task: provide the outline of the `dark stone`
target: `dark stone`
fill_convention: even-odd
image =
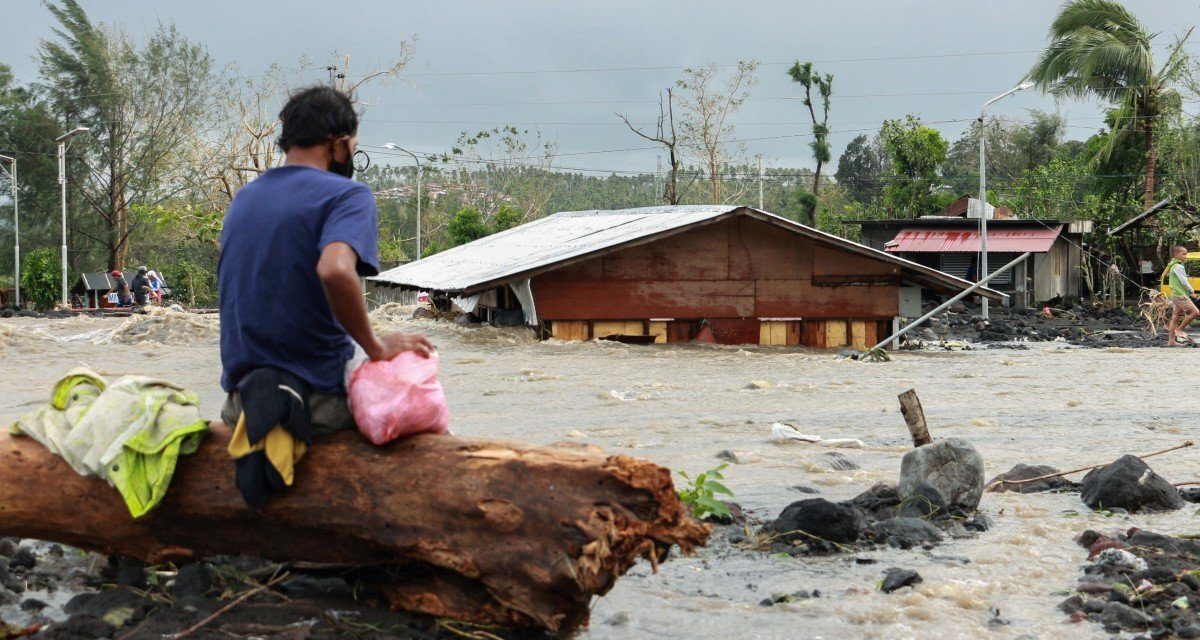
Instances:
[[[902,502],[897,486],[880,482],[876,484],[866,491],[852,499],[849,504],[857,508],[870,513],[875,513],[883,509],[897,506]]]
[[[123,555],[116,555],[108,557],[108,565],[104,572],[105,576],[119,586],[126,586],[144,590],[147,586],[145,564],[141,559]]]
[[[1107,603],[1098,599],[1086,599],[1083,603],[1081,608],[1083,612],[1090,614],[1099,614],[1104,608]]]
[[[1062,477],[1049,478],[1020,484],[996,484],[1005,481],[1026,480],[1060,472],[1056,468],[1046,465],[1027,465],[1023,463],[1019,463],[1010,470],[996,476],[987,482],[986,486],[993,487],[990,491],[999,492],[1035,493],[1039,492],[1071,490],[1079,488],[1077,484]]]
[[[23,580],[12,572],[9,567],[9,563],[3,559],[0,559],[0,587],[16,593],[23,593],[25,589],[25,584]]]
[[[40,611],[49,606],[46,602],[34,598],[30,598],[25,600],[20,604],[20,608],[25,611]]]
[[[904,549],[909,549],[927,542],[940,542],[942,538],[941,532],[934,526],[920,519],[905,517],[901,517],[872,523],[866,530],[866,536],[877,542]]]
[[[412,319],[429,319],[437,317],[433,310],[427,307],[419,307],[413,311]]]
[[[1175,628],[1174,634],[1178,638],[1188,640],[1192,640],[1200,637],[1200,627],[1193,624],[1185,624]]]
[[[1184,503],[1177,490],[1166,480],[1157,474],[1141,459],[1132,455],[1125,455],[1114,462],[1091,471],[1083,477],[1081,496],[1083,502],[1093,509],[1125,509],[1130,512],[1172,510],[1181,508]]]
[[[985,514],[977,512],[966,518],[961,521],[962,526],[969,531],[984,532],[990,529],[991,525],[991,519]]]
[[[897,515],[901,517],[916,518],[930,518],[947,513],[948,506],[945,498],[937,488],[925,481],[919,481],[910,493],[904,495]]]
[[[63,622],[53,624],[43,637],[47,640],[90,640],[111,639],[117,630],[114,626],[93,615],[77,615]]]
[[[63,608],[64,612],[73,616],[80,614],[94,616],[102,619],[119,609],[128,609],[128,617],[126,622],[141,620],[154,605],[150,599],[128,588],[119,587],[95,593],[82,593],[72,598]]]
[[[172,596],[177,599],[193,597],[203,597],[213,590],[214,586],[212,567],[203,561],[185,566],[179,570],[175,578],[171,591]]]
[[[9,564],[10,568],[16,568],[31,569],[36,567],[37,559],[34,553],[29,548],[20,548],[10,557]]]
[[[901,588],[922,582],[922,578],[916,571],[899,568],[889,568],[886,573],[879,589],[885,593],[891,593]]]
[[[795,485],[789,488],[793,490],[801,493],[810,494],[820,494],[819,490],[805,485]]]
[[[798,540],[807,542],[812,541],[814,537],[831,542],[842,543],[854,542],[862,531],[864,524],[861,514],[854,508],[840,504],[833,503],[822,498],[814,498],[794,502],[783,509],[778,518],[769,524],[772,530],[782,535],[783,541],[790,542]]]
[[[353,592],[346,580],[338,577],[321,577],[297,574],[280,584],[280,590],[291,597],[300,599],[304,598],[325,599],[332,598],[353,599]]]
[[[1073,595],[1058,604],[1059,611],[1069,615],[1082,610],[1084,602],[1082,596],[1078,595]]]
[[[18,550],[19,540],[11,538],[0,538],[0,557],[12,557]]]
[[[1100,623],[1106,627],[1115,626],[1121,629],[1144,629],[1149,626],[1150,618],[1139,610],[1124,604],[1116,602],[1106,603],[1100,613]]]
[[[843,454],[838,452],[826,452],[824,455],[824,463],[830,468],[834,470],[844,471],[851,470],[857,470],[861,468],[859,465],[851,460]]]
[[[1186,488],[1181,488],[1179,491],[1181,498],[1187,502],[1192,503],[1200,503],[1200,487],[1190,487]],[[1,551],[0,555],[3,555]]]
[[[1175,581],[1175,573],[1171,570],[1165,567],[1150,567],[1150,568],[1130,574],[1129,578],[1133,584],[1138,584],[1143,580],[1147,580],[1156,585],[1167,584],[1171,583]]]

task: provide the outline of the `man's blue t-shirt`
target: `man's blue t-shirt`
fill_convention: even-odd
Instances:
[[[227,211],[222,232],[218,276],[221,328],[222,388],[233,392],[242,376],[258,367],[277,367],[309,382],[317,392],[343,394],[343,367],[353,354],[353,342],[333,314],[316,271],[321,251],[332,242],[345,242],[358,253],[358,274],[368,276],[378,274],[377,224],[378,216],[373,195],[366,186],[333,173],[308,166],[291,165],[270,169],[237,193]]]

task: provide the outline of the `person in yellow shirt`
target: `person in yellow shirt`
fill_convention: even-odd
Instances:
[[[1189,281],[1186,271],[1185,260],[1187,256],[1187,249],[1182,246],[1173,246],[1172,251],[1172,259],[1167,266],[1168,280],[1172,305],[1172,314],[1168,329],[1168,336],[1167,347],[1179,346],[1180,341],[1192,343],[1191,339],[1184,331],[1187,326],[1200,315],[1200,311],[1192,300],[1196,293]]]

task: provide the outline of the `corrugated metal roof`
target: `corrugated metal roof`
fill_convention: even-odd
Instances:
[[[885,248],[888,252],[977,253],[983,248],[978,230],[938,229],[902,229],[893,240],[888,242]],[[1028,252],[1041,253],[1049,251],[1063,229],[1062,224],[1050,227],[1002,228],[988,231],[988,252],[1002,252],[1019,253]]]
[[[666,206],[613,210],[595,210],[558,213],[386,271],[369,279],[379,283],[451,293],[471,293],[533,276],[566,262],[601,255],[621,246],[645,242],[676,233],[688,227],[715,222],[725,217],[742,214],[749,215],[828,245],[838,246],[852,252],[900,265],[911,279],[946,291],[964,289],[972,284],[944,273],[768,213],[737,206],[696,205],[692,206]],[[990,297],[1001,298],[1003,294],[987,290]]]

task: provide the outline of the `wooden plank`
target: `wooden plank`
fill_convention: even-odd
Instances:
[[[762,322],[760,328],[759,345],[770,346],[772,342],[771,328],[772,322]]]
[[[755,280],[755,299],[753,316],[760,317],[844,318],[848,317],[871,318],[891,318],[899,314],[899,300],[897,285],[835,286],[815,286],[808,280],[775,280]]]
[[[743,344],[757,344],[761,332],[760,321],[756,318],[722,318],[718,319],[709,319],[716,342],[720,344],[734,345]]]
[[[640,327],[635,333],[629,334],[629,328],[631,323],[623,320],[614,321],[608,320],[598,320],[593,322],[593,335],[598,338],[603,338],[614,335],[641,335]]]
[[[813,248],[814,244],[811,239],[801,237],[760,220],[749,218],[742,218],[726,222],[728,235],[728,276],[735,279],[807,279],[811,277]]]
[[[847,346],[847,324],[845,320],[835,320],[829,319],[825,321],[825,348],[837,348]]]
[[[867,348],[871,347],[878,343],[881,337],[886,337],[879,335],[878,330],[879,322],[875,320],[869,320],[865,322],[865,334],[864,338]]]
[[[536,280],[534,288],[539,316],[564,320],[625,320],[631,318],[673,317],[678,318],[734,318],[754,316],[754,283],[750,281],[583,281],[556,278],[551,273]]]
[[[850,345],[855,349],[861,350],[874,345],[868,345],[866,338],[866,322],[861,320],[853,320],[851,323],[851,328]]]
[[[818,320],[805,320],[802,324],[802,333],[801,344],[808,347],[815,348],[825,348],[826,329],[824,320],[816,319]]]
[[[633,247],[603,257],[603,275],[605,279],[626,280],[727,280],[729,276],[726,222],[702,227],[676,235],[664,240]]]
[[[786,334],[784,343],[788,346],[797,346],[801,344],[801,321],[788,321],[786,324]]]
[[[649,324],[648,335],[652,335],[656,336],[655,343],[661,344],[667,342],[668,333],[667,328],[667,322],[663,321],[650,321]]]
[[[686,343],[691,341],[700,327],[700,322],[697,320],[675,320],[667,323],[667,343]]]

